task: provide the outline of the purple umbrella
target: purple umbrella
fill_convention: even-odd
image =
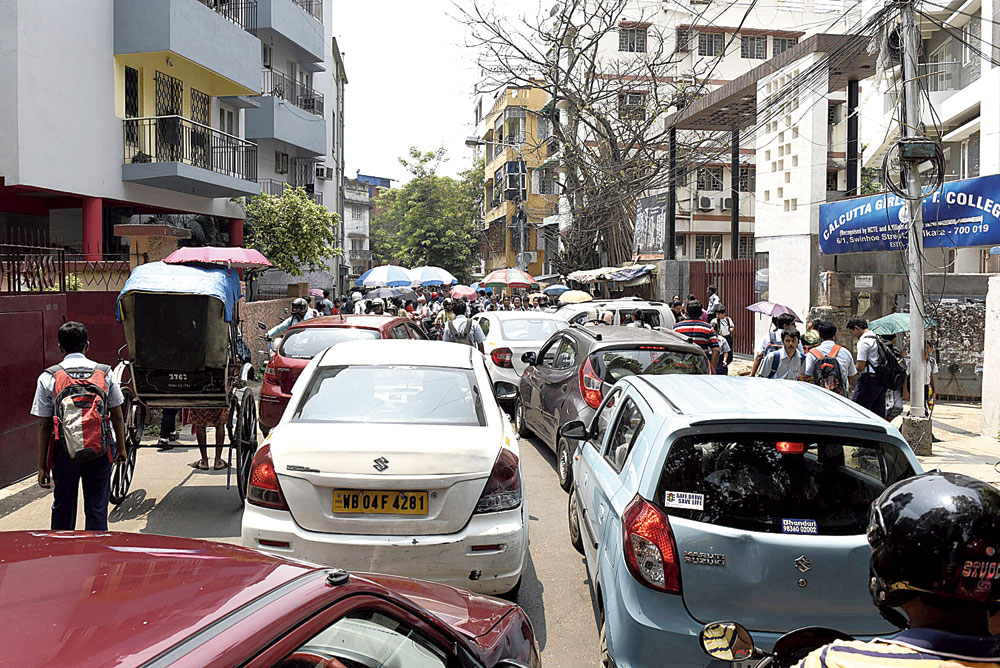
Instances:
[[[763,314],[772,317],[776,317],[785,314],[789,314],[793,316],[796,322],[803,322],[793,310],[785,306],[767,300],[757,302],[746,307],[747,310]]]

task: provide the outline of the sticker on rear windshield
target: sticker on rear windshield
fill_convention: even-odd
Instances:
[[[796,519],[782,518],[782,533],[818,535],[818,525],[815,519]]]
[[[703,510],[704,494],[667,491],[665,494],[664,506],[670,508],[675,508],[695,510]]]

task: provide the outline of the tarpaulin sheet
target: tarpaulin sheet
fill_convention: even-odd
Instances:
[[[640,277],[651,272],[655,267],[655,265],[638,265],[622,268],[606,275],[606,280],[618,282],[629,281]]]
[[[655,265],[649,264],[644,264],[625,267],[603,267],[599,269],[589,270],[582,270],[569,274],[568,278],[575,281],[586,284],[592,283],[598,281],[610,281],[619,282],[630,281],[649,273],[655,268]]]
[[[225,307],[225,322],[231,322],[233,309],[242,295],[237,271],[229,268],[200,266],[181,264],[167,264],[163,262],[153,262],[134,267],[117,299],[116,306],[116,318],[121,321],[120,302],[123,296],[131,292],[206,295],[222,301]]]

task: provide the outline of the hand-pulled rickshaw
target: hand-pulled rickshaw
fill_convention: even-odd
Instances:
[[[117,317],[123,323],[128,354],[114,369],[114,375],[121,385],[125,400],[123,407],[127,458],[123,463],[115,463],[112,471],[111,502],[119,505],[128,493],[136,467],[136,458],[149,408],[192,409],[197,408],[228,409],[227,429],[229,440],[227,479],[228,488],[234,461],[238,490],[241,498],[245,497],[252,457],[257,448],[257,411],[252,389],[247,384],[254,377],[248,349],[240,333],[239,316],[240,283],[236,270],[228,267],[155,262],[136,266],[118,297]]]

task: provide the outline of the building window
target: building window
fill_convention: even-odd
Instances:
[[[767,41],[765,36],[741,36],[741,57],[745,59],[766,59],[766,45]]]
[[[691,52],[692,31],[689,29],[676,29],[676,52]]]
[[[645,101],[645,93],[638,92],[619,94],[619,113],[621,119],[645,120],[646,116]]]
[[[725,35],[721,33],[699,33],[698,38],[698,56],[719,56],[724,55],[725,45]]]
[[[755,168],[750,166],[741,166],[739,172],[739,192],[754,192],[756,187],[755,180]]]
[[[675,258],[679,260],[686,259],[686,245],[687,238],[683,235],[677,235],[674,240],[675,254]]]
[[[838,190],[838,181],[839,183],[838,173],[835,169],[827,172],[826,185],[826,190],[829,192],[834,192]]]
[[[350,204],[351,214],[351,220],[362,220],[363,216],[362,207],[357,204]]]
[[[777,56],[798,43],[796,38],[787,38],[773,37],[773,56]]]
[[[698,169],[697,178],[697,189],[707,191],[723,191],[723,168],[719,167],[703,167]]]
[[[754,257],[754,237],[751,235],[740,235],[739,239],[738,256],[739,259],[749,259]]]
[[[237,120],[238,116],[235,110],[220,106],[219,109],[219,130],[230,135],[236,136],[238,133]]]
[[[546,195],[555,195],[558,193],[557,188],[557,182],[555,178],[546,174],[546,172],[540,172],[539,187],[539,194]]]
[[[139,90],[140,82],[139,70],[126,66],[124,73],[124,118],[138,118],[140,114],[140,94]],[[139,140],[139,131],[138,122],[125,123],[126,137],[126,144],[135,147]]]
[[[839,109],[840,105],[829,105],[828,110],[828,125],[833,126],[837,125],[839,122]]]
[[[537,116],[537,138],[543,141],[552,136],[552,124],[550,120],[541,116]]]
[[[972,34],[971,25],[967,24],[962,28],[961,37],[962,65],[967,65],[971,63],[973,56],[973,39],[978,39]]]
[[[526,168],[523,163],[516,161],[506,163],[506,181],[504,184],[505,195],[507,200],[512,201],[524,200],[527,194],[526,173]]]
[[[695,243],[694,259],[698,260],[713,259],[722,259],[722,235],[694,235]]]
[[[619,28],[619,52],[646,52],[646,28]]]
[[[505,117],[507,144],[523,144],[526,140],[526,124],[527,110],[523,107],[508,107],[505,111]]]

